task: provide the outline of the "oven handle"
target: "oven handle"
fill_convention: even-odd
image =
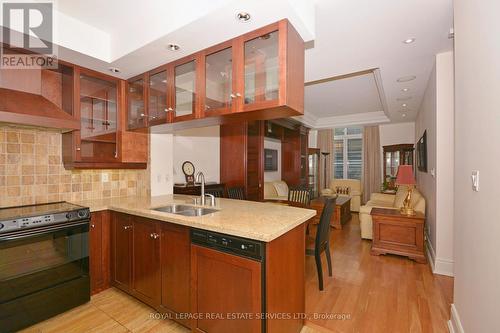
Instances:
[[[0,241],[4,241],[17,240],[25,238],[28,238],[32,236],[36,236],[46,234],[54,231],[66,229],[69,229],[90,224],[88,218],[87,220],[70,223],[66,223],[62,225],[51,226],[34,229],[32,229],[14,234],[15,235],[0,236]]]

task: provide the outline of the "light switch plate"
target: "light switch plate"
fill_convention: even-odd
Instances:
[[[478,192],[479,192],[479,170],[473,170],[472,173],[471,177],[472,183],[472,187],[473,191]]]
[[[102,182],[109,182],[109,174],[107,173],[103,173],[102,176]]]

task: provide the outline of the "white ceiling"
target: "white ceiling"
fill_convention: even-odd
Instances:
[[[387,106],[386,112],[392,122],[414,120],[419,107],[433,66],[435,54],[453,49],[453,41],[447,38],[449,30],[453,25],[453,13],[452,0],[316,0],[316,37],[313,48],[306,50],[306,82],[342,75],[373,68],[378,68]],[[331,94],[339,94],[330,90],[319,96],[306,89],[306,105],[313,103],[309,99],[314,98],[314,104],[323,106],[320,113],[315,109],[305,111],[317,117],[332,116],[344,116],[347,108],[330,107]],[[356,95],[357,87],[352,85],[349,78],[336,83],[336,89],[341,89],[351,86],[348,96],[343,96],[343,103],[350,104],[348,108],[371,107],[360,105],[359,99],[366,98],[362,93]],[[414,74],[417,79],[406,83],[396,83],[397,78]],[[409,38],[416,38],[415,42],[409,45],[401,42]],[[407,103],[406,117],[402,117],[402,103]],[[408,101],[398,103],[397,98],[412,97]],[[401,92],[402,88],[410,88],[407,93]]]
[[[305,87],[305,93],[307,97],[305,101],[305,109],[319,118],[331,117],[333,115],[351,115],[361,113],[383,111],[383,106],[379,94],[374,74],[370,72],[371,73],[359,75],[346,78],[309,85]]]

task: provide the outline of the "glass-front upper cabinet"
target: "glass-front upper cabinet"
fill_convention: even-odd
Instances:
[[[273,31],[258,36],[244,42],[244,106],[263,104],[272,101],[277,101],[279,97],[279,70],[280,66],[279,59],[279,31]]]
[[[128,85],[128,111],[127,124],[129,129],[135,129],[147,127],[148,124],[147,119],[147,113],[145,101],[145,82],[147,78],[145,76],[141,76],[129,80]]]
[[[232,102],[242,95],[233,91],[233,49],[230,43],[226,43],[214,49],[210,49],[205,52],[205,85],[204,104],[203,109],[206,115],[213,115],[231,112]]]
[[[83,161],[93,161],[98,160],[104,162],[115,162],[117,157],[117,122],[118,118],[117,111],[118,92],[117,81],[105,80],[84,72],[80,74],[80,103],[79,107],[81,123],[80,138],[80,145],[76,148],[79,155],[79,159]]]
[[[162,71],[149,74],[149,81],[148,104],[148,121],[150,126],[166,123],[168,118],[168,113],[174,109],[168,107],[167,86],[167,69],[160,70]]]
[[[191,119],[195,118],[197,102],[196,75],[196,69],[197,62],[195,57],[177,62],[173,66],[173,73],[174,79],[173,86],[174,90],[173,95],[173,121],[178,121]]]

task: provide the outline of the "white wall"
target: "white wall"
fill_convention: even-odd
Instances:
[[[454,157],[453,151],[454,143],[454,98],[453,85],[454,81],[453,68],[453,52],[436,54],[435,63],[416,121],[415,137],[417,141],[427,130],[427,145],[428,173],[416,170],[418,187],[426,198],[427,234],[429,238],[429,252],[434,273],[453,276],[453,196],[454,190],[453,181],[454,169],[453,165]]]
[[[308,147],[311,148],[318,148],[317,143],[318,130],[310,130],[309,132],[308,143]]]
[[[278,140],[269,138],[265,138],[264,141],[264,148],[267,149],[274,149],[278,151],[278,170],[276,171],[265,171],[264,174],[264,180],[265,182],[281,180],[281,142]]]
[[[480,2],[461,0],[454,0],[455,46],[455,149],[454,256],[455,260],[454,301],[452,308],[452,323],[455,332],[498,332],[500,301],[500,271],[499,248],[500,225],[497,210],[500,200],[500,189],[498,175],[500,160],[500,113],[499,109],[500,89],[500,44],[497,39],[500,32],[500,21],[497,16],[500,11],[500,0],[484,0]],[[471,170],[480,170],[480,192],[473,192],[471,185]]]
[[[191,161],[195,165],[196,172],[203,171],[206,181],[220,182],[220,130],[219,126],[212,126],[210,127],[198,128],[185,130],[174,133],[173,142],[173,174],[174,182],[185,183],[185,177],[182,171],[182,163],[187,160]]]
[[[379,125],[380,138],[380,142],[381,146],[391,145],[396,144],[413,144],[415,141],[415,122],[407,122],[405,123],[395,123],[385,124]]]
[[[173,134],[150,134],[150,158],[151,196],[171,194],[173,193],[173,166],[172,162],[173,150]]]

